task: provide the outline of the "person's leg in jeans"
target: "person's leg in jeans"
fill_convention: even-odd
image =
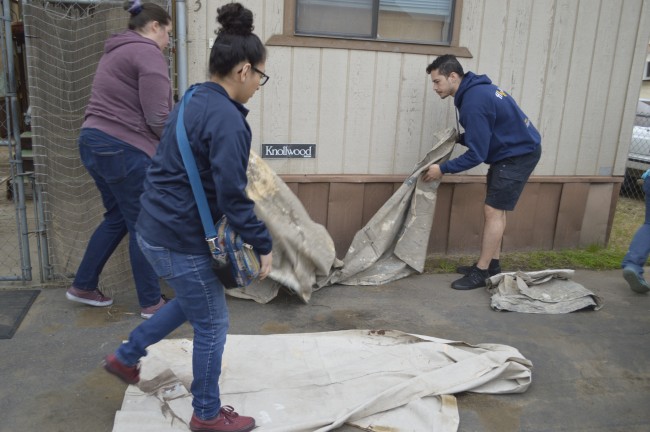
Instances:
[[[115,160],[116,163],[124,163],[125,177],[109,182],[109,186],[117,201],[129,233],[129,256],[139,303],[143,309],[156,305],[161,301],[161,293],[159,279],[155,272],[137,244],[135,227],[140,210],[140,197],[142,193],[147,170],[151,163],[151,159],[144,153],[136,149],[125,149],[122,155],[123,161]]]
[[[221,405],[219,394],[218,381],[221,371],[221,362],[229,323],[229,319],[224,289],[211,267],[212,259],[209,254],[201,255],[191,255],[179,253],[152,244],[139,237],[139,242],[145,255],[150,260],[159,276],[163,277],[175,291],[175,298],[149,320],[141,324],[131,333],[127,342],[119,347],[115,355],[120,362],[128,366],[135,366],[141,357],[146,356],[146,347],[159,341],[188,319],[194,329],[193,366],[193,381],[191,387],[195,415],[204,420],[214,418],[219,412]]]
[[[112,300],[98,291],[99,276],[105,264],[128,231],[117,202],[104,178],[88,166],[93,166],[91,147],[95,142],[89,142],[89,137],[82,131],[79,140],[79,148],[81,160],[93,179],[100,193],[105,210],[104,218],[92,235],[86,248],[84,255],[76,273],[71,289],[66,294],[70,300],[79,301],[96,306],[112,305]],[[97,292],[97,299],[89,297],[92,292]]]
[[[99,277],[106,263],[126,233],[130,232],[129,247],[129,254],[140,307],[145,308],[158,304],[161,299],[160,287],[157,276],[142,254],[135,240],[135,223],[140,209],[139,198],[143,188],[143,183],[150,160],[146,154],[95,130],[94,132],[82,132],[79,141],[80,154],[83,163],[94,180],[101,195],[106,212],[103,220],[92,235],[72,286],[83,291],[96,290]]]
[[[99,276],[104,266],[121,241],[128,231],[125,223],[116,201],[110,192],[110,190],[101,179],[96,179],[95,183],[101,194],[103,203],[106,210],[104,214],[104,218],[100,224],[95,230],[91,237],[73,281],[73,286],[81,290],[88,291],[98,288]]]
[[[641,293],[650,291],[650,287],[643,276],[644,268],[650,254],[650,176],[646,176],[643,186],[645,197],[645,221],[638,229],[633,238],[630,244],[627,252],[622,262],[623,272],[623,276],[629,284],[631,289]]]

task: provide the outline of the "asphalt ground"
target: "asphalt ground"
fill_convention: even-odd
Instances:
[[[547,315],[492,311],[488,292],[482,289],[461,292],[450,289],[450,283],[459,276],[452,274],[430,274],[414,276],[378,287],[330,286],[315,292],[309,305],[284,292],[266,305],[234,298],[228,298],[231,321],[230,334],[259,334],[321,332],[349,329],[392,329],[471,343],[497,343],[513,346],[533,362],[532,386],[523,394],[492,395],[465,393],[457,395],[460,415],[460,431],[508,432],[513,431],[650,431],[650,296],[631,292],[619,271],[578,271],[573,279],[603,299],[604,307],[598,311],[582,311],[559,315]],[[66,301],[64,288],[44,288],[12,339],[0,341],[0,432],[39,431],[54,432],[111,431],[115,412],[120,409],[126,386],[103,370],[100,363],[104,355],[113,351],[141,320],[134,291],[116,296],[114,305],[108,308],[94,308]],[[192,329],[186,323],[169,338],[192,338]],[[272,373],[273,365],[263,363],[264,354],[260,353],[261,365]],[[339,431],[351,432],[359,429],[344,425]]]

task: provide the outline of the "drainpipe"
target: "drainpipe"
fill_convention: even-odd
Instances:
[[[176,52],[178,88],[178,93],[179,99],[181,98],[188,87],[187,68],[187,55],[186,6],[185,0],[176,0],[176,29],[177,37]]]

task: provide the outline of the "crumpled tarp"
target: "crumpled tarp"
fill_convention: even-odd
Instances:
[[[459,417],[454,394],[466,391],[491,394],[520,393],[526,391],[531,382],[532,363],[511,346],[493,344],[470,344],[389,330],[348,330],[310,334],[246,335],[229,335],[224,355],[220,385],[222,404],[234,406],[240,414],[254,416],[259,432],[324,432],[348,424],[376,431],[400,430],[450,432],[458,430]],[[192,414],[191,395],[188,391],[192,378],[192,341],[176,339],[162,341],[148,348],[149,354],[142,359],[140,387],[128,386],[121,409],[116,414],[113,432],[186,431]]]
[[[334,284],[361,285],[377,285],[387,283],[423,271],[436,202],[437,189],[440,182],[424,182],[420,175],[430,164],[445,161],[450,155],[457,137],[456,130],[451,128],[439,132],[434,135],[435,144],[402,185],[359,232],[355,236],[343,261],[337,259],[333,241],[325,227],[312,221],[301,202],[276,173],[256,154],[252,151],[247,174],[248,178],[247,194],[256,203],[255,210],[258,217],[265,222],[273,238],[273,269],[267,280],[255,282],[247,287],[228,290],[229,295],[265,303],[273,299],[282,285],[307,303],[313,291],[325,286]]]
[[[431,164],[445,162],[451,153],[457,137],[455,129],[447,129],[435,135],[436,143],[401,186],[355,236],[343,260],[343,266],[333,271],[324,284],[365,285],[381,285],[413,274],[423,272],[436,203],[437,191],[440,181],[424,182],[421,175]]]
[[[248,179],[247,194],[255,203],[255,211],[257,216],[264,221],[273,239],[273,267],[268,279],[261,281],[257,280],[247,287],[228,290],[226,292],[235,297],[252,299],[260,303],[266,303],[275,297],[280,287],[284,286],[307,303],[310,299],[314,288],[318,286],[317,279],[327,278],[333,268],[342,265],[336,257],[334,242],[325,227],[313,221],[298,198],[264,160],[251,150],[247,175]]]
[[[574,270],[568,269],[548,269],[542,271],[507,273],[503,273],[490,277],[487,281],[487,290],[492,294],[491,301],[491,307],[498,311],[510,311],[530,313],[558,314],[571,312],[587,308],[595,310],[602,308],[603,302],[601,298],[597,296],[580,284],[571,280],[574,274]]]

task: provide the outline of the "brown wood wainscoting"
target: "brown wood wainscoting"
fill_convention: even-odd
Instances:
[[[527,184],[515,210],[509,213],[502,246],[502,251],[555,250],[607,244],[623,177],[602,176],[532,176]],[[334,240],[338,258],[344,256],[354,236],[401,185],[407,176],[393,175],[280,175],[282,179],[299,198],[314,221],[325,226]],[[485,192],[485,176],[449,175],[444,177],[438,189],[437,202],[429,244],[429,254],[478,254],[483,224],[483,204]]]

